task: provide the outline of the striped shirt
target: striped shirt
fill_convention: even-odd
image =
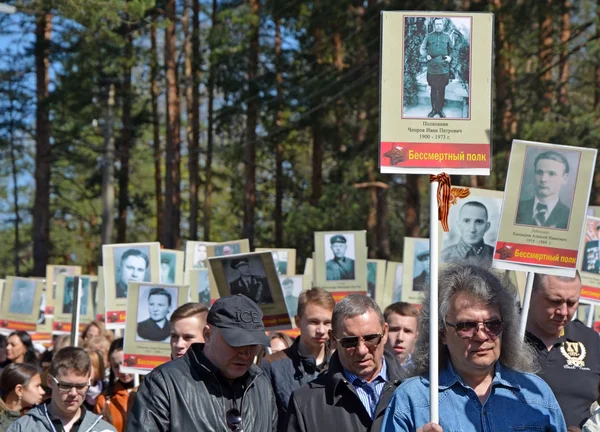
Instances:
[[[381,393],[385,384],[387,381],[387,367],[385,359],[382,357],[382,367],[380,373],[370,382],[365,381],[364,379],[360,378],[344,369],[343,373],[350,383],[354,385],[358,396],[367,411],[372,419],[374,416],[375,410],[380,398]]]

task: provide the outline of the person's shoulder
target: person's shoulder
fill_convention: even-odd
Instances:
[[[262,359],[261,366],[264,370],[263,364],[273,365],[279,362],[283,361],[290,360],[290,357],[287,351],[291,348],[287,348],[285,349],[266,356]]]
[[[103,419],[101,415],[95,414],[87,410],[84,419],[82,423],[82,430],[93,432],[117,432],[115,427],[105,420]]]
[[[453,257],[453,256],[455,253],[457,247],[457,243],[456,243],[442,249],[441,254],[441,258],[443,259],[444,257],[449,258]]]
[[[403,380],[394,392],[393,401],[394,406],[403,411],[415,406],[428,406],[429,402],[429,383],[428,379],[422,376],[414,376]]]
[[[532,199],[520,199],[518,202],[519,208],[524,207],[526,207],[530,205],[533,206],[534,201],[533,197]]]
[[[590,328],[580,320],[576,319],[569,322],[565,327],[565,332],[567,339],[572,338],[578,340],[590,342],[600,345],[600,337],[596,331]]]
[[[502,378],[519,389],[527,399],[528,403],[532,403],[536,401],[541,402],[551,408],[558,408],[559,406],[550,387],[544,379],[534,373],[517,371],[504,366]]]
[[[482,254],[488,254],[493,255],[494,250],[494,246],[490,245],[484,243]]]

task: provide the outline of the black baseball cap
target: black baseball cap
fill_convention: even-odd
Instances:
[[[270,346],[262,320],[263,314],[261,310],[257,304],[246,296],[241,294],[231,296],[223,297],[215,302],[210,309],[207,318],[207,324],[218,328],[226,341],[230,346],[235,347],[254,345]]]

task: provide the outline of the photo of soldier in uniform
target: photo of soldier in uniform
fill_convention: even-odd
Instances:
[[[471,200],[460,200],[458,204],[451,206],[449,217],[450,232],[443,235],[443,248],[439,260],[444,263],[457,262],[472,264],[488,268],[492,266],[494,248],[493,243],[496,238],[500,215],[499,210],[502,202],[501,198],[475,197]]]
[[[228,259],[223,261],[224,268],[231,295],[242,294],[250,298],[258,304],[265,303],[273,303],[272,295],[261,258],[258,256]]]
[[[177,288],[170,288],[147,286],[140,286],[138,304],[136,341],[170,342],[171,325],[169,321],[171,313],[175,309],[177,301]]]
[[[354,234],[328,234],[324,236],[325,245],[326,275],[326,281],[345,280],[355,280],[355,265]]]
[[[583,254],[583,258],[581,270],[585,272],[600,273],[600,224],[596,223],[593,232],[593,236],[596,239],[586,241],[585,244]],[[590,237],[592,237],[588,231],[586,234]]]
[[[280,276],[280,281],[282,286],[284,297],[285,303],[291,318],[294,318],[297,314],[298,303],[298,299],[303,287],[303,280],[302,276]]]
[[[521,188],[515,224],[520,225],[526,225],[567,230],[569,224],[570,210],[573,200],[579,164],[580,153],[575,151],[555,150],[549,150],[534,146],[526,146],[526,157],[521,182]]]
[[[114,255],[116,294],[117,298],[127,298],[127,285],[129,281],[141,282],[150,281],[149,260],[149,246],[136,247],[136,248],[127,247],[119,248],[121,247],[114,248]]]
[[[401,301],[402,297],[403,272],[403,264],[401,263],[396,264],[394,282],[392,296],[392,303],[395,303]]]
[[[162,251],[160,253],[160,277],[161,283],[170,284],[175,284],[175,271],[176,255],[173,253]]]
[[[402,118],[433,118],[466,119],[470,118],[471,30],[472,22],[470,17],[425,17],[411,16],[404,19],[404,33],[403,109]]]
[[[233,244],[219,245],[215,246],[215,256],[225,256],[242,253],[241,252],[240,243],[231,243]]]
[[[72,276],[69,276],[64,279],[63,299],[62,314],[72,314],[73,312],[75,286],[76,278]],[[79,309],[80,311],[80,315],[87,315],[88,311],[88,304],[90,292],[90,280],[86,277],[82,277],[81,280],[80,305]]]
[[[414,254],[413,277],[413,291],[423,291],[428,288],[430,280],[430,251],[429,240],[425,239],[415,241]]]
[[[211,298],[209,276],[209,269],[201,269],[197,271],[197,290],[199,299],[198,301],[203,304],[210,308],[211,302]]]
[[[36,286],[36,280],[14,279],[12,291],[9,304],[9,313],[25,314],[28,315],[33,312]]]

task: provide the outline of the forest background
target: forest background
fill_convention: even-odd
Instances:
[[[166,248],[182,249],[185,240],[222,241],[248,237],[253,247],[296,247],[299,271],[313,250],[313,231],[367,229],[370,258],[401,260],[404,237],[428,237],[428,177],[378,174],[380,11],[389,10],[487,11],[495,14],[493,170],[491,177],[453,176],[452,184],[503,190],[512,138],[598,148],[600,133],[600,0],[361,0],[23,0],[5,2],[17,7],[17,13],[0,18],[0,275],[44,275],[46,263],[83,265],[84,273],[94,274],[101,261],[101,244],[159,240]],[[600,173],[596,172],[590,205],[600,205]]]

